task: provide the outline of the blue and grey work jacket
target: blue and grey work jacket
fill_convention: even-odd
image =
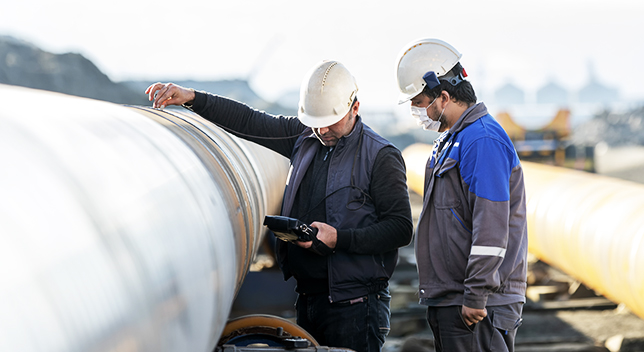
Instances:
[[[527,241],[526,202],[522,168],[513,144],[503,129],[488,113],[484,104],[480,103],[468,108],[451,129],[439,137],[427,165],[425,176],[424,206],[419,219],[415,246],[419,276],[420,303],[432,306],[465,305],[469,307],[481,309],[488,305],[502,305],[525,301],[527,261]]]

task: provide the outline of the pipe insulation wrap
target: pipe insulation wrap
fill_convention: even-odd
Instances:
[[[231,136],[193,114],[124,106],[71,96],[0,85],[0,93],[6,103],[0,110],[0,307],[0,351],[211,351],[224,328],[234,297],[257,250],[264,230],[262,225],[263,215],[278,213],[288,165],[286,159],[266,149]]]
[[[644,317],[644,185],[585,172],[532,163],[523,162],[526,186],[529,242],[529,251],[545,262],[560,269],[616,303],[623,303],[638,316]]]

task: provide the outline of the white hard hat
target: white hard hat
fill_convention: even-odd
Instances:
[[[447,74],[459,61],[462,55],[453,47],[449,44],[443,41],[436,39],[427,38],[414,41],[405,46],[398,56],[396,68],[397,80],[398,86],[400,91],[399,104],[406,102],[422,92],[426,84],[423,76],[432,70],[438,78]]]
[[[298,112],[298,118],[305,125],[314,128],[327,127],[334,124],[342,119],[349,111],[358,90],[355,79],[347,69],[340,63],[336,61],[323,61],[311,69],[303,79],[300,91],[300,96]]]

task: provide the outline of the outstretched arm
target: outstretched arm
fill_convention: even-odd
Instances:
[[[181,105],[196,113],[205,119],[224,128],[229,132],[275,151],[289,159],[296,139],[306,128],[296,117],[278,116],[256,110],[245,104],[225,97],[198,91],[171,83],[156,83],[149,86],[145,92],[153,103],[153,108],[164,108],[169,105]]]

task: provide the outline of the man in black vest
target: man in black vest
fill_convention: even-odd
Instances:
[[[227,98],[185,88],[171,83],[151,85],[146,91],[154,107],[162,108],[168,105],[183,105],[208,120],[224,127],[241,137],[271,149],[290,159],[291,166],[284,195],[282,215],[296,218],[318,229],[317,238],[329,252],[322,255],[311,247],[313,242],[277,242],[277,259],[286,280],[292,276],[297,280],[297,323],[309,332],[321,345],[350,348],[357,351],[380,351],[389,331],[390,303],[388,283],[397,261],[397,249],[410,243],[413,231],[404,162],[399,150],[364,124],[358,112],[360,104],[356,96],[358,89],[354,78],[340,62],[324,61],[313,67],[303,80],[297,117],[274,116]]]

